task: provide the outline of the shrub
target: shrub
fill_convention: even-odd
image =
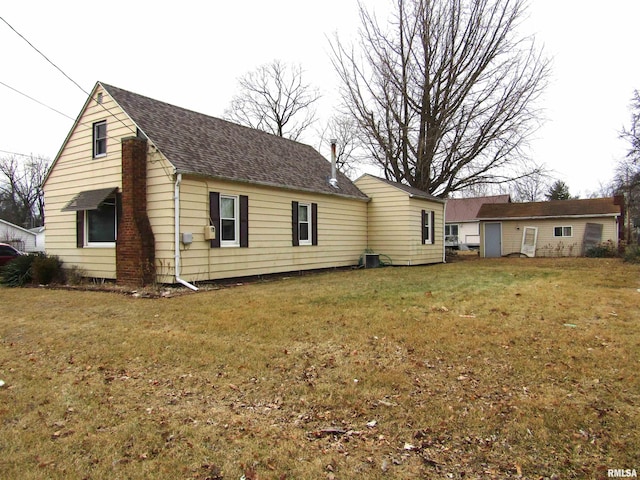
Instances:
[[[585,257],[598,258],[612,258],[618,256],[618,252],[616,247],[613,242],[609,241],[601,243],[589,249],[585,252]]]
[[[17,257],[0,269],[0,284],[12,287],[21,287],[31,282],[32,278],[32,264],[36,257],[36,255],[23,255],[18,257]]]
[[[625,250],[624,257],[624,262],[635,263],[640,263],[640,245],[636,244],[628,245]]]
[[[42,285],[47,285],[51,283],[64,283],[64,272],[62,268],[62,261],[56,256],[37,255],[33,261],[32,266],[32,279],[34,283]]]

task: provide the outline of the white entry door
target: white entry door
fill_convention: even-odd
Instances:
[[[538,227],[524,227],[522,240],[521,253],[526,255],[529,257],[535,257]]]

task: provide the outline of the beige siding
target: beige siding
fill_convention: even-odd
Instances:
[[[539,219],[531,220],[505,220],[500,222],[502,226],[502,254],[507,255],[511,253],[520,252],[524,227],[537,227],[536,257],[554,257],[577,256],[582,255],[582,245],[585,229],[587,223],[598,223],[603,225],[603,231],[602,236],[603,242],[611,241],[617,244],[617,223],[614,217],[601,217],[599,218],[572,218],[543,220]],[[554,237],[554,227],[568,227],[572,227],[572,237]],[[482,246],[480,255],[484,256],[484,244]],[[481,228],[484,228],[484,221]]]
[[[392,265],[411,265],[443,262],[444,236],[443,225],[444,207],[442,203],[412,198],[405,192],[369,175],[365,175],[355,182],[359,189],[371,198],[368,207],[368,230],[367,247],[376,253],[380,254],[383,261],[390,259]],[[435,212],[435,244],[422,244],[421,216],[422,209]]]
[[[45,184],[45,214],[47,234],[47,253],[59,256],[67,267],[74,265],[80,267],[87,275],[100,278],[115,278],[115,248],[76,248],[76,213],[60,211],[77,193],[86,190],[110,187],[121,187],[120,146],[119,138],[135,135],[135,127],[105,93],[103,106],[91,100],[86,109],[70,134]],[[107,119],[107,156],[99,158],[92,158],[92,145],[93,123]]]
[[[357,265],[366,244],[366,202],[327,195],[311,194],[253,185],[186,177],[182,181],[180,199],[181,233],[193,233],[193,243],[188,246],[181,245],[181,277],[188,281],[195,281],[323,268]],[[249,248],[231,247],[210,248],[210,242],[204,239],[204,231],[209,222],[209,192],[233,195],[247,195],[249,200]],[[292,246],[292,201],[318,204],[318,245]]]

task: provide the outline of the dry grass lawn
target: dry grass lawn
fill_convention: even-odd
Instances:
[[[344,271],[273,280],[167,298],[143,299],[114,293],[35,289],[0,289],[0,410],[0,477],[15,479],[244,479],[571,478],[607,478],[607,469],[640,469],[640,267],[608,259],[498,259],[455,262],[437,266]]]

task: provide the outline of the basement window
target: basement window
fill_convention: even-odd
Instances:
[[[572,237],[572,226],[560,226],[558,227],[554,227],[554,237]]]

